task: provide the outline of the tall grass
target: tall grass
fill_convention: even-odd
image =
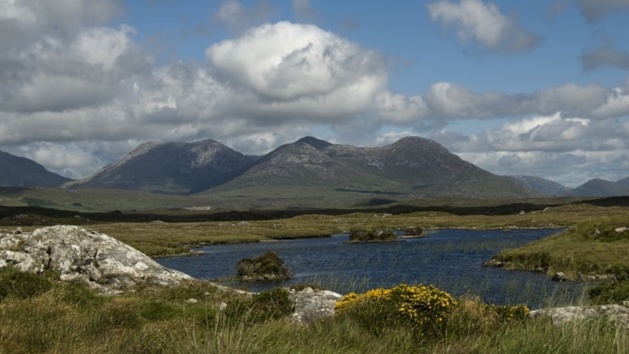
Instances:
[[[48,289],[23,295],[10,291],[0,300],[0,353],[308,353],[545,353],[626,353],[629,349],[629,331],[603,318],[573,322],[558,328],[545,319],[515,319],[473,297],[459,297],[445,327],[427,333],[414,324],[406,325],[402,322],[389,326],[384,322],[375,327],[366,326],[360,316],[346,314],[304,325],[292,324],[287,318],[291,311],[285,290],[276,290],[253,297],[219,289],[209,282],[194,281],[175,287],[160,288],[143,286],[117,297],[104,297],[81,284],[54,282]],[[223,301],[228,306],[221,311]],[[197,302],[185,301],[193,297]]]

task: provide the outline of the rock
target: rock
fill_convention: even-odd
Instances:
[[[623,233],[627,231],[629,231],[629,227],[617,227],[616,229],[615,227],[615,232],[618,233]]]
[[[553,281],[561,282],[566,281],[568,280],[566,276],[563,272],[557,272],[552,278]]]
[[[611,305],[605,305],[585,307],[579,307],[575,306],[556,308],[550,308],[534,310],[529,313],[530,317],[535,318],[546,317],[550,318],[555,326],[561,326],[567,323],[575,320],[590,319],[597,318],[603,316],[607,316],[612,320],[623,326],[629,327],[629,308],[622,306],[613,304]]]
[[[298,292],[291,292],[290,296],[294,303],[295,309],[290,322],[297,323],[308,323],[320,319],[335,316],[335,304],[343,297],[340,294],[326,290],[320,291],[307,287]]]
[[[259,281],[284,280],[292,278],[292,274],[281,258],[274,251],[269,251],[262,255],[254,258],[247,258],[240,260],[237,264],[238,275],[239,279],[247,281]]]
[[[200,301],[194,298],[190,298],[184,301],[186,302],[184,303],[189,304],[195,304],[199,302]]]
[[[62,225],[37,229],[31,233],[10,234],[6,233],[0,234],[0,268],[10,265],[24,272],[35,273],[51,270],[60,273],[60,279],[66,281],[82,281],[104,292],[122,290],[141,282],[146,282],[157,285],[175,285],[192,278],[185,274],[162,266],[149,257],[133,248],[107,235],[75,226],[66,226]]]
[[[500,261],[493,259],[491,259],[491,260],[487,262],[484,262],[480,265],[483,267],[496,267],[500,268],[504,267],[509,263],[507,262]]]

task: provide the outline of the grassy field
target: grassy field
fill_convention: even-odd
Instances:
[[[216,288],[208,282],[194,281],[176,287],[160,288],[141,286],[118,297],[103,297],[80,284],[47,280],[55,276],[29,275],[4,268],[0,273],[0,353],[287,353],[552,353],[626,353],[629,349],[629,332],[604,318],[579,321],[557,328],[547,320],[513,316],[514,311],[485,304],[474,298],[458,298],[448,306],[448,311],[439,314],[438,327],[424,321],[422,326],[395,315],[397,308],[390,309],[384,304],[365,303],[331,318],[304,325],[291,324],[287,317],[291,312],[287,291],[281,289],[251,297]],[[188,299],[199,300],[193,304]]]
[[[558,328],[545,319],[512,318],[504,311],[470,297],[458,298],[439,326],[429,328],[391,319],[398,318],[370,305],[331,318],[306,325],[293,325],[287,318],[291,311],[285,290],[276,290],[251,297],[220,289],[206,281],[193,281],[177,287],[161,288],[140,286],[118,297],[102,297],[80,284],[56,282],[54,274],[28,275],[4,268],[0,273],[0,353],[383,353],[629,353],[629,331],[605,318],[579,321]],[[63,223],[77,222],[115,237],[152,256],[186,253],[192,245],[233,242],[253,242],[285,238],[326,236],[356,228],[385,227],[392,228],[511,228],[566,227],[566,232],[501,254],[512,262],[519,259],[522,267],[531,268],[540,253],[549,270],[559,270],[573,274],[577,272],[621,271],[628,261],[629,237],[615,229],[629,224],[629,207],[600,207],[588,204],[573,204],[508,215],[458,215],[442,212],[422,212],[396,215],[368,212],[339,215],[306,215],[274,220],[238,220],[215,222],[172,223],[160,221],[141,223],[96,223],[82,217],[63,219]],[[629,289],[612,286],[599,291],[613,302],[628,295]],[[27,231],[37,226],[22,227]]]
[[[508,262],[508,268],[530,270],[543,269],[548,275],[563,271],[569,279],[577,279],[579,273],[586,274],[629,274],[629,219],[625,216],[615,216],[608,215],[595,219],[581,222],[560,234],[545,238],[513,250],[505,250],[494,258],[499,261]]]
[[[115,237],[150,255],[165,255],[186,252],[190,245],[263,241],[275,239],[329,236],[336,233],[347,232],[353,228],[371,228],[375,227],[398,228],[419,227],[424,229],[439,228],[533,228],[568,227],[582,222],[600,220],[604,218],[629,219],[629,208],[609,208],[578,204],[558,207],[521,214],[496,216],[478,215],[463,216],[440,212],[424,212],[394,215],[379,213],[355,213],[344,215],[307,215],[275,220],[178,223],[153,222],[149,223],[118,223],[92,224],[87,226]]]

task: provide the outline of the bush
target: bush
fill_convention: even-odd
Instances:
[[[377,333],[389,327],[409,325],[418,328],[423,331],[433,332],[442,330],[447,322],[449,315],[455,307],[457,303],[449,294],[432,286],[418,285],[412,286],[401,284],[389,289],[381,288],[370,290],[363,294],[350,293],[342,298],[335,306],[337,313],[346,315],[357,320],[371,331]]]
[[[604,282],[589,290],[589,295],[592,301],[596,304],[604,304],[617,303],[619,304],[625,301],[629,300],[629,280],[621,280],[623,281],[609,282]]]
[[[30,298],[44,293],[52,288],[52,282],[47,278],[45,274],[33,274],[19,271],[19,270],[12,267],[0,268],[0,299],[11,296],[23,299]]]

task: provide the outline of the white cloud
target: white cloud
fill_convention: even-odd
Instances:
[[[246,89],[252,89],[256,95],[275,101],[281,101],[302,99],[311,100],[338,90],[345,90],[353,86],[352,91],[359,95],[373,95],[373,82],[385,83],[386,75],[383,62],[377,54],[312,25],[304,25],[287,22],[281,22],[274,24],[268,24],[253,28],[237,39],[223,41],[212,46],[206,50],[207,59],[230,81]],[[360,92],[360,87],[364,82],[365,92]]]
[[[73,47],[76,52],[80,56],[88,63],[94,65],[100,65],[105,71],[111,71],[114,66],[116,60],[126,51],[131,47],[132,43],[130,36],[135,34],[135,30],[128,26],[122,25],[117,29],[102,27],[97,27],[81,32],[74,42]]]
[[[513,51],[528,50],[534,47],[539,41],[539,37],[521,28],[515,18],[503,15],[497,5],[479,0],[462,0],[458,3],[446,0],[440,0],[427,5],[431,20],[456,28],[458,36],[461,40],[473,40],[481,44],[488,49],[502,51]]]

